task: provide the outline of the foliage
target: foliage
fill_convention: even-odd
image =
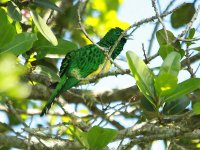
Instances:
[[[137,82],[137,84],[144,95],[150,102],[148,107],[155,107],[156,110],[159,111],[159,108],[164,104],[169,105],[168,101],[169,102],[174,100],[178,100],[180,101],[178,98],[191,92],[195,90],[200,87],[200,78],[192,78],[182,82],[178,84],[177,82],[178,80],[177,76],[179,71],[180,71],[180,55],[176,52],[171,52],[165,59],[161,67],[160,68],[159,74],[157,76],[152,74],[151,72],[142,60],[133,52],[127,52],[127,60],[133,75]],[[176,107],[183,105],[186,107],[189,105],[184,105],[184,103],[178,103]],[[167,111],[166,108],[167,106],[164,105],[165,109],[162,111]],[[141,70],[138,74],[138,70]],[[169,110],[172,107],[168,107]],[[142,63],[137,63],[140,62]],[[140,69],[135,69],[138,68]]]
[[[81,140],[83,140],[84,146],[85,146],[89,149],[96,150],[102,150],[106,147],[108,143],[112,141],[117,135],[117,131],[113,129],[106,128],[102,128],[98,126],[96,126],[92,127],[88,132],[82,132],[81,135]]]
[[[175,12],[171,15],[171,19],[172,27],[177,28],[178,28],[190,22],[190,21],[195,13],[195,7],[193,3],[186,3]]]
[[[0,149],[9,149],[13,148],[28,149],[64,149],[68,148],[96,150],[101,150],[109,148],[111,142],[117,149],[129,149],[133,148],[144,149],[150,149],[156,140],[162,140],[167,149],[198,149],[200,136],[199,116],[200,112],[199,91],[200,87],[199,68],[195,63],[200,60],[199,54],[200,48],[199,41],[199,20],[196,20],[198,12],[197,6],[198,2],[186,3],[178,7],[173,5],[173,1],[167,6],[165,12],[160,6],[161,18],[156,15],[152,18],[142,19],[138,22],[132,21],[132,25],[119,19],[118,12],[122,10],[123,0],[83,0],[79,1],[67,0],[63,1],[59,0],[0,0],[0,116],[4,116],[0,120]],[[63,93],[58,99],[47,116],[42,119],[38,116],[56,84],[59,80],[58,71],[62,59],[68,53],[92,42],[86,37],[88,36],[95,41],[103,36],[111,28],[117,26],[125,30],[129,34],[133,35],[133,40],[137,39],[135,32],[140,32],[145,23],[149,26],[149,21],[151,26],[155,26],[155,31],[150,35],[144,35],[152,37],[150,41],[143,40],[144,44],[143,49],[144,58],[141,57],[141,51],[126,51],[126,63],[129,68],[122,64],[114,64],[111,71],[99,74],[95,77],[88,80],[93,86],[82,85]],[[93,91],[93,87],[101,78],[115,75],[120,83],[120,77],[127,77],[123,74],[131,75],[130,82],[133,86],[123,89],[119,87],[102,92]],[[130,35],[127,43],[136,49]],[[156,67],[152,67],[152,62],[158,61],[158,57],[162,63],[156,63]],[[181,77],[183,71],[191,77]],[[172,27],[168,26],[167,16],[171,18],[170,23]],[[149,51],[147,55],[145,45],[149,45]],[[85,35],[80,28],[80,24],[86,31]],[[78,19],[77,10],[79,10],[81,20]],[[169,8],[173,11],[165,15]],[[151,52],[156,54],[150,56]],[[163,26],[158,28],[159,24]]]
[[[4,96],[8,96],[19,99],[20,98],[24,98],[28,96],[30,92],[30,88],[29,85],[26,84],[20,80],[20,76],[24,75],[26,71],[26,68],[20,64],[16,62],[16,58],[14,55],[10,54],[3,54],[5,55],[0,55],[0,80],[1,78],[0,87],[0,94],[2,100]]]

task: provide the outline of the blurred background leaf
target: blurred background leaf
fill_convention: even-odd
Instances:
[[[26,68],[22,65],[18,63],[17,64],[16,58],[14,55],[10,54],[3,54],[5,55],[0,55],[0,94],[4,96],[5,95],[15,98],[25,98],[29,95],[30,91],[30,87],[26,84],[21,81],[20,77],[26,73]]]

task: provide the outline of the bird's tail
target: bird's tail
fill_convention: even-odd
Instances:
[[[64,75],[61,79],[59,83],[57,84],[55,89],[53,91],[50,97],[49,98],[47,103],[43,109],[40,115],[41,116],[42,116],[48,112],[48,111],[51,107],[51,106],[53,103],[55,99],[61,92],[66,83],[67,79],[68,78]]]

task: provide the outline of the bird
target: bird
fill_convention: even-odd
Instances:
[[[55,88],[52,92],[47,102],[40,115],[41,116],[45,115],[49,110],[57,97],[64,92],[77,85],[81,83],[81,79],[94,77],[94,76],[103,71],[103,72],[108,71],[111,65],[111,61],[107,61],[107,58],[104,51],[100,49],[97,45],[106,48],[109,52],[120,36],[120,35],[125,31],[118,27],[114,27],[116,28],[111,28],[97,44],[98,45],[92,44],[90,44],[80,48],[72,51],[66,54],[65,58],[62,61],[59,73],[60,79]],[[128,35],[124,34],[123,35],[125,35],[122,37],[113,51],[110,57],[111,57],[113,61],[120,53],[122,51],[125,44],[127,40]],[[107,62],[107,64],[106,65],[103,63]]]

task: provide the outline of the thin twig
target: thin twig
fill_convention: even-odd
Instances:
[[[46,24],[49,25],[51,21],[51,19],[53,16],[54,10],[51,10],[51,11],[46,21]]]
[[[7,101],[6,104],[12,113],[14,114],[18,121],[20,121],[23,125],[24,127],[29,128],[29,127],[21,118],[18,114],[17,112],[12,105],[10,101]]]
[[[163,28],[165,35],[167,44],[168,42],[169,44],[169,40],[166,28],[163,21],[160,16],[157,9],[155,2],[157,0],[152,0],[152,5],[156,14],[156,15],[158,18],[158,20],[161,24]]]
[[[187,47],[185,56],[187,61],[187,69],[191,76],[191,78],[195,78],[195,73],[194,73],[192,68],[191,65],[189,52],[188,47]]]
[[[195,74],[196,74],[200,67],[200,63],[199,63],[194,73]]]
[[[153,16],[149,18],[147,18],[145,19],[137,22],[133,24],[125,30],[121,34],[115,43],[110,50],[108,55],[107,58],[108,60],[106,61],[111,60],[111,56],[114,50],[117,46],[119,42],[122,38],[123,37],[126,35],[127,31],[135,27],[137,27],[145,23],[147,23],[156,19],[158,19],[157,16]],[[77,11],[78,12],[78,16],[79,24],[81,28],[81,29],[87,38],[100,49],[104,51],[105,52],[107,52],[107,48],[106,50],[102,47],[97,44],[95,44],[91,38],[90,38],[85,29],[81,21],[80,10],[80,4],[79,7]],[[182,6],[183,5],[185,4],[183,2],[183,4],[170,11],[162,14],[160,16],[161,18],[166,16],[172,13]],[[155,54],[155,55],[149,58],[148,57],[148,61],[150,61],[159,55],[157,54]],[[122,74],[126,74],[126,71],[121,68],[118,69],[123,72],[122,73]],[[119,67],[118,65],[117,68]]]
[[[145,60],[144,58],[144,62],[147,63],[148,61],[148,59],[145,51],[144,44],[143,42],[142,44],[142,48]]]
[[[137,22],[133,24],[124,31],[126,32],[132,28],[138,26],[142,25],[142,24],[154,21],[156,19],[158,19],[156,15],[151,17],[150,17]],[[161,18],[165,17],[174,12],[185,4],[184,2],[183,4],[182,4],[170,11],[164,13],[160,15]]]
[[[191,42],[200,40],[200,38],[187,39],[185,39],[177,38],[177,40],[185,42]]]
[[[81,7],[80,3],[77,10],[78,18],[78,22],[81,29],[84,34],[92,43],[93,44],[103,51],[105,52],[108,51],[107,48],[101,46],[95,43],[90,37],[86,31],[84,25],[82,24],[80,12]]]
[[[155,35],[159,26],[159,22],[156,22],[156,24],[153,31],[149,42],[148,51],[147,55],[149,56],[151,51],[152,47],[155,37]],[[166,13],[169,9],[174,3],[175,2],[177,1],[175,0],[171,0],[171,1],[163,12],[164,13]]]
[[[119,42],[122,38],[123,37],[126,35],[127,31],[135,27],[137,27],[145,23],[146,23],[156,20],[154,19],[158,19],[157,16],[158,15],[154,16],[153,16],[149,18],[147,18],[143,20],[137,22],[128,27],[125,31],[124,29],[124,32],[122,32],[118,39],[112,47],[109,53],[109,56],[111,56],[111,55]],[[158,17],[162,17],[161,18],[166,16],[174,12],[178,9],[186,3],[184,3],[174,9],[168,12],[162,14]]]

